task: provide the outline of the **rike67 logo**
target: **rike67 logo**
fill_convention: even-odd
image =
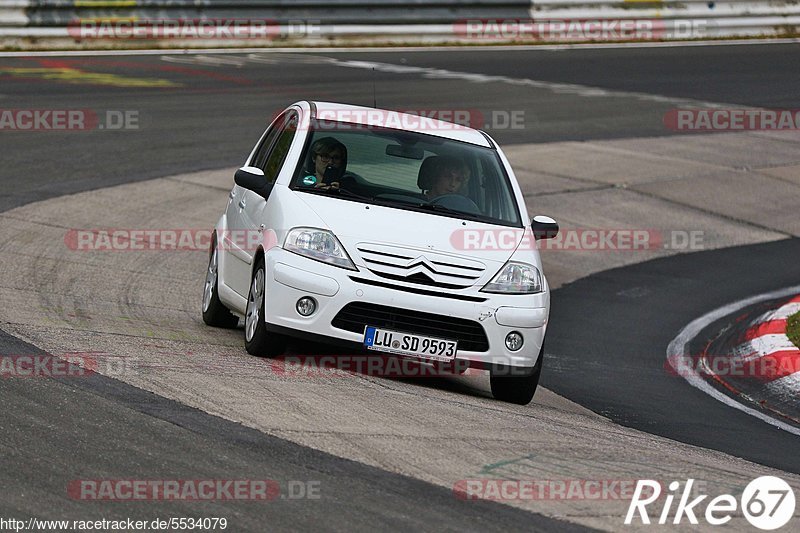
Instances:
[[[704,493],[692,499],[694,479],[687,479],[681,491],[681,483],[677,481],[670,482],[661,512],[657,514],[657,523],[663,525],[669,523],[672,514],[671,524],[680,524],[684,517],[693,525],[698,525],[698,516],[703,517],[708,524],[716,526],[726,524],[731,521],[738,508],[752,526],[762,530],[773,530],[783,527],[792,519],[796,504],[794,492],[790,485],[780,478],[772,476],[762,476],[751,481],[745,488],[739,501],[731,494],[723,494],[715,497],[706,503],[704,512],[700,514],[700,504],[709,496]],[[638,480],[624,523],[629,526],[638,518],[642,524],[651,524],[648,507],[662,497],[662,488],[660,482],[653,480]],[[673,515],[673,503],[680,491],[678,502]]]

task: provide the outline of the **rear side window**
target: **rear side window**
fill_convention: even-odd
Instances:
[[[299,117],[295,111],[289,111],[278,118],[267,133],[257,151],[251,163],[252,166],[262,169],[269,183],[275,181],[285,160],[297,129]]]
[[[285,123],[278,134],[267,158],[265,165],[263,169],[268,181],[273,182],[275,181],[283,165],[297,130],[298,120],[298,114],[292,112],[286,118]]]

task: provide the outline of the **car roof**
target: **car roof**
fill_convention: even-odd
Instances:
[[[316,109],[315,117],[320,119],[391,128],[431,135],[463,142],[485,147],[493,147],[486,135],[482,132],[469,127],[415,114],[383,109],[328,102],[316,102],[308,102]]]

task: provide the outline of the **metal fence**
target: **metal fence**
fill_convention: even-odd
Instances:
[[[690,39],[741,36],[796,36],[800,31],[800,5],[799,1],[741,0],[723,1],[703,0],[437,0],[40,0],[0,0],[0,36],[4,43],[59,40],[63,46],[73,44],[93,46],[111,43],[118,46],[144,41],[178,45],[219,43],[218,34],[206,39],[201,36],[164,32],[163,26],[175,21],[217,23],[234,20],[242,27],[249,26],[252,33],[227,34],[226,44],[293,44],[308,45],[352,43],[402,43],[429,42],[450,43],[563,42]],[[117,32],[99,36],[82,30],[102,28],[102,24],[124,27],[162,26],[161,31],[134,33]]]

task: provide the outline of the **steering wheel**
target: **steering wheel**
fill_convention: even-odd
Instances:
[[[461,194],[455,193],[450,193],[433,198],[429,202],[430,204],[439,205],[458,211],[461,211],[466,213],[479,215],[482,214],[480,209],[474,201]]]

